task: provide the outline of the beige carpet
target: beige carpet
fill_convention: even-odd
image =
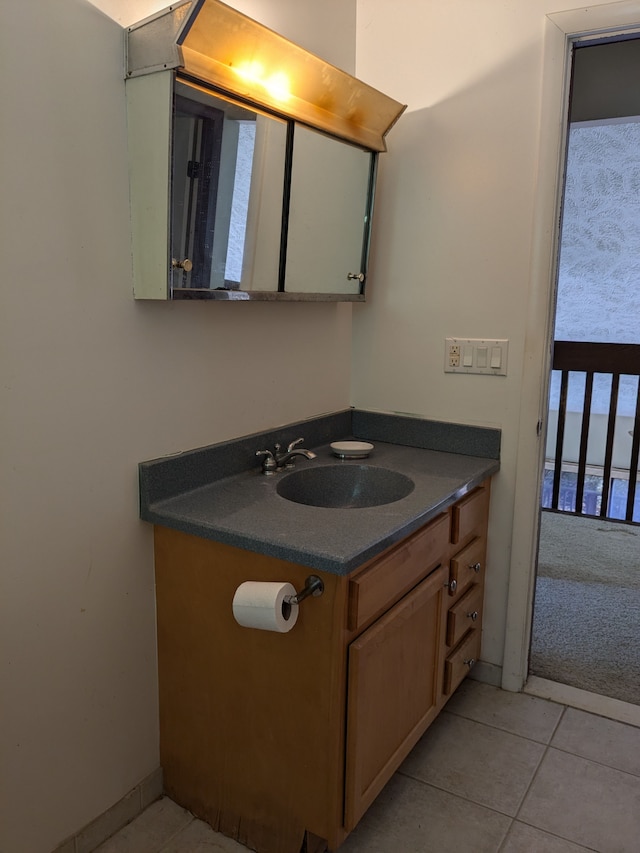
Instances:
[[[532,674],[635,704],[640,704],[640,526],[590,519],[559,513],[543,512],[542,517],[530,668]]]

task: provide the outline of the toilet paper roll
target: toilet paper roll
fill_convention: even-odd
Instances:
[[[283,633],[290,631],[296,623],[298,616],[298,604],[288,605],[284,597],[296,595],[296,591],[292,584],[285,582],[266,582],[248,581],[241,584],[237,589],[234,595],[232,607],[235,620],[242,626]]]

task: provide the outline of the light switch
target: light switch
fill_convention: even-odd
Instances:
[[[444,369],[446,373],[476,374],[483,375],[507,376],[508,349],[509,339],[464,338],[445,337]]]

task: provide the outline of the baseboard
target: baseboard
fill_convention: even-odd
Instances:
[[[101,844],[134,819],[151,804],[162,796],[163,786],[162,772],[161,768],[157,768],[130,791],[120,800],[78,832],[67,839],[55,849],[52,853],[91,853]]]
[[[479,660],[473,667],[469,674],[469,678],[497,687],[501,687],[502,681],[502,667],[485,661]]]

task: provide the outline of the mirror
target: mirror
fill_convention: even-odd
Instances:
[[[170,244],[171,258],[170,284],[173,298],[244,299],[294,298],[362,300],[366,272],[376,153],[288,120],[256,109],[180,80],[175,81],[173,101]]]
[[[370,205],[369,191],[373,156],[370,152],[297,124],[295,128],[294,138],[285,282],[285,290],[291,292],[341,293],[359,294],[366,270]]]
[[[277,290],[280,258],[280,243],[287,134],[286,122],[177,82],[174,98],[172,165],[172,208],[171,225],[172,291],[204,291]]]

